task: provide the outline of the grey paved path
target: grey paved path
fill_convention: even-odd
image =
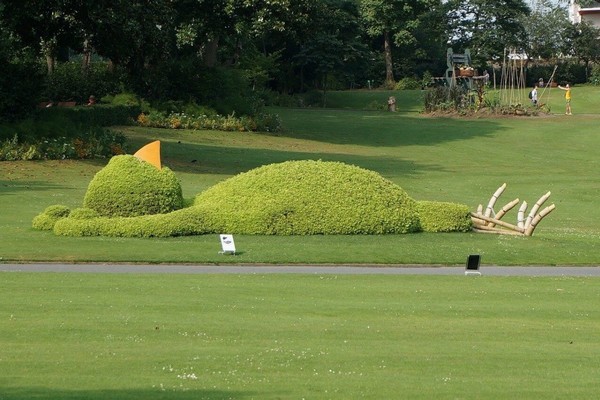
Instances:
[[[159,274],[166,273],[189,274],[200,274],[205,273],[216,274],[270,274],[274,273],[287,274],[320,274],[391,275],[464,275],[465,267],[419,266],[340,266],[322,265],[299,266],[283,265],[278,266],[230,265],[181,265],[153,264],[149,265],[133,264],[103,264],[99,263],[81,264],[46,263],[16,264],[0,263],[0,271],[17,272],[78,272],[101,273],[140,273]],[[483,276],[581,276],[600,277],[600,266],[577,267],[573,266],[559,266],[551,267],[537,266],[519,267],[481,266],[480,271]]]

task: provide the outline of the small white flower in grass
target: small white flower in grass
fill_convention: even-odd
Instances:
[[[195,373],[183,373],[185,374],[178,375],[176,376],[180,379],[186,380],[188,379],[192,380],[196,380],[198,379]]]

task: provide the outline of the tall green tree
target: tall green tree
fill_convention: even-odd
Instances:
[[[567,40],[566,35],[571,24],[568,18],[567,11],[564,7],[551,0],[538,0],[535,3],[530,16],[524,17],[523,24],[528,36],[528,43],[526,51],[530,59],[540,59],[549,60],[558,57],[564,50],[564,46]]]
[[[286,36],[301,36],[303,27],[310,19],[318,1],[300,0],[174,0],[177,11],[177,41],[180,49],[189,49],[201,55],[209,67],[223,61],[218,59],[218,51],[223,46],[229,46],[240,51],[244,42],[250,39],[264,38],[274,32]],[[235,54],[235,59],[239,59],[239,54]]]
[[[31,110],[35,104],[41,88],[42,76],[35,62],[35,54],[30,47],[26,46],[5,22],[5,12],[4,7],[0,2],[0,72],[0,117],[0,121],[10,121],[21,117]]]
[[[174,19],[174,10],[171,2],[167,0],[95,0],[88,1],[85,7],[78,16],[84,27],[85,32],[90,39],[96,52],[100,55],[109,59],[115,64],[124,66],[132,76],[142,73],[147,66],[155,65],[171,57],[175,42]]]
[[[568,27],[566,32],[567,44],[565,51],[570,51],[570,53],[585,65],[586,79],[589,78],[589,72],[591,63],[596,63],[600,62],[600,29],[588,22],[585,21]]]
[[[491,60],[501,60],[506,49],[514,49],[518,51],[524,51],[527,47],[527,36],[523,21],[530,14],[530,9],[525,0],[449,0],[446,4],[448,11],[449,30],[448,39],[451,45],[460,49],[470,49],[472,57],[477,63],[482,64]]]
[[[429,71],[430,73],[441,74],[446,70],[446,59],[448,43],[447,38],[447,26],[445,10],[442,5],[436,5],[421,15],[420,20],[422,21],[414,31],[414,35],[416,39],[417,46],[415,46],[414,51],[409,51],[402,59],[409,62],[405,63],[407,70],[399,69],[399,72],[405,76],[409,76],[410,72],[415,73],[421,76],[423,72]]]
[[[40,52],[46,58],[48,73],[52,73],[55,65],[57,54],[60,48],[75,47],[80,40],[80,22],[75,14],[75,0],[50,0],[46,1],[36,0],[3,0],[5,22],[8,28],[18,36],[22,44]]]
[[[311,77],[316,79],[314,87],[326,90],[330,84],[329,81],[352,82],[356,80],[360,70],[366,70],[370,52],[361,35],[359,13],[354,0],[322,0],[318,6],[318,10],[310,22],[310,29],[306,36],[296,44],[298,48],[293,59],[300,69],[300,75],[303,80]],[[304,80],[300,86],[304,86]]]
[[[236,31],[235,9],[230,2],[215,0],[176,0],[174,4],[176,8],[176,19],[175,17],[177,47],[185,53],[195,54],[201,58],[206,66],[213,67],[217,64],[217,52],[223,37],[235,35]]]
[[[367,34],[372,37],[382,38],[386,74],[385,81],[387,86],[393,86],[395,81],[394,72],[394,63],[393,48],[398,49],[401,58],[420,48],[417,38],[417,33],[422,26],[426,22],[426,18],[432,11],[441,8],[442,1],[430,0],[361,0],[360,7],[361,13]]]
[[[67,47],[81,52],[89,51],[92,46],[98,54],[126,67],[134,75],[140,73],[144,66],[170,56],[170,46],[174,43],[173,14],[174,10],[171,1],[166,0],[3,0],[10,26],[19,36],[24,43],[42,52],[48,60],[49,73],[58,49]]]

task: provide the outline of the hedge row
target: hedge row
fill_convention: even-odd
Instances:
[[[122,125],[132,125],[141,111],[140,105],[123,105],[101,104],[97,104],[90,107],[85,106],[65,107],[54,107],[44,108],[39,110],[36,117],[37,121],[42,122],[56,118],[62,118],[68,120],[75,125],[88,126],[97,126],[106,127]]]

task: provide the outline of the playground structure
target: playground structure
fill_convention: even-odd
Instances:
[[[538,210],[549,197],[551,193],[549,191],[539,199],[532,208],[527,217],[525,215],[528,205],[524,200],[518,211],[517,220],[517,225],[511,224],[501,220],[502,217],[519,203],[519,199],[517,198],[503,206],[501,210],[496,213],[494,207],[497,200],[506,188],[506,182],[496,190],[496,192],[491,197],[484,212],[482,204],[478,205],[477,212],[471,212],[474,231],[486,233],[509,234],[523,236],[532,236],[536,227],[543,218],[555,209],[555,205],[553,204],[545,208],[538,214]]]
[[[475,72],[471,64],[471,57],[469,49],[466,49],[464,54],[454,53],[452,48],[447,48],[447,68],[445,74],[446,81],[448,82],[448,87],[461,86],[468,90],[473,90],[473,79]]]
[[[473,79],[475,75],[475,71],[471,65],[471,57],[470,52],[467,48],[464,53],[454,53],[452,48],[447,48],[447,68],[443,77],[433,77],[434,84],[450,87],[451,88],[459,86],[469,90],[473,89]]]
[[[496,100],[502,108],[502,113],[513,113],[517,115],[529,115],[530,111],[525,106],[533,105],[537,110],[550,112],[547,104],[551,89],[557,85],[554,79],[557,69],[556,65],[551,75],[545,82],[545,77],[540,77],[536,82],[538,86],[537,102],[534,104],[529,100],[528,95],[533,88],[533,83],[528,84],[526,73],[528,59],[528,55],[513,48],[505,48],[503,60],[491,67],[494,75],[493,80],[493,88],[498,90]],[[490,80],[490,76],[486,69],[481,76],[472,65],[471,53],[468,48],[462,53],[454,53],[453,48],[448,48],[446,56],[447,67],[444,76],[432,78],[432,85],[446,87],[451,89],[458,88],[466,93],[464,104],[472,105],[476,104],[479,109],[485,102],[485,90]],[[499,68],[502,72],[498,86],[496,79],[496,72]]]
[[[514,49],[505,49],[501,72],[500,91],[500,100],[502,104],[511,106],[514,105],[523,104],[523,98],[526,87],[525,63],[527,58],[524,54],[517,53]]]
[[[433,77],[433,85],[449,87],[450,89],[457,88],[462,89],[468,93],[468,99],[471,104],[475,102],[475,95],[477,96],[478,104],[482,104],[484,99],[484,88],[489,80],[489,76],[486,70],[484,75],[479,76],[476,70],[472,65],[471,55],[468,48],[462,53],[454,53],[453,48],[448,48],[446,58],[447,64],[447,68],[443,77]]]

